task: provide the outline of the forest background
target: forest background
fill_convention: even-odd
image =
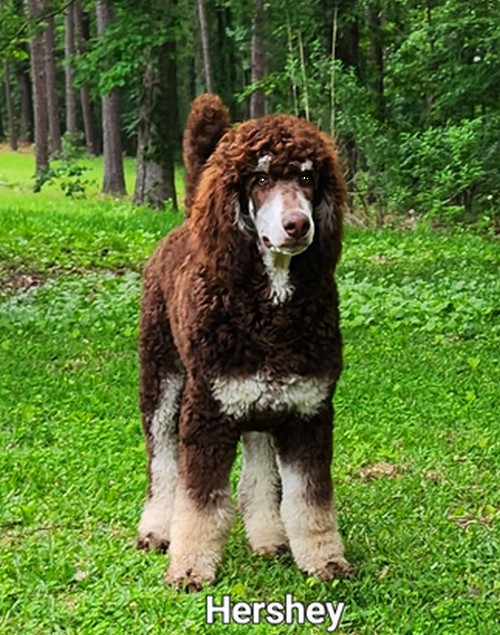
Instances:
[[[236,120],[280,110],[308,118],[336,136],[343,159],[356,220],[382,223],[396,215],[412,219],[425,216],[440,224],[473,223],[481,229],[497,230],[500,186],[500,15],[498,0],[312,0],[306,3],[296,0],[209,0],[118,0],[114,1],[2,0],[0,7],[0,50],[2,85],[0,101],[0,138],[8,138],[12,147],[36,141],[37,188],[47,180],[64,179],[69,194],[79,193],[85,180],[74,159],[77,148],[92,154],[105,153],[104,192],[124,194],[123,154],[137,156],[134,202],[162,209],[166,201],[177,207],[174,166],[180,163],[182,130],[192,98],[206,90],[220,94]],[[50,165],[57,156],[65,161]]]

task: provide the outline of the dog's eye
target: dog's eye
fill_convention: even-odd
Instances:
[[[267,185],[269,181],[269,177],[263,174],[257,177],[257,182],[256,180],[257,185],[262,186],[263,186]]]
[[[299,183],[303,186],[307,186],[312,185],[312,176],[308,174],[302,174],[299,179]]]

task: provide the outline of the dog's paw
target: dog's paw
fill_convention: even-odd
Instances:
[[[280,519],[275,519],[271,522],[267,519],[262,518],[260,522],[255,522],[255,517],[252,523],[247,522],[245,527],[248,541],[251,548],[256,554],[266,556],[273,556],[288,552],[290,551],[287,535]]]
[[[213,584],[215,580],[215,572],[209,571],[207,570],[203,571],[192,568],[187,569],[187,570],[174,568],[170,566],[164,578],[166,584],[175,588],[191,593],[199,592],[204,587]]]
[[[139,534],[136,540],[136,547],[141,550],[148,551],[157,551],[160,553],[167,553],[169,546],[169,540],[153,532],[149,532],[146,534]]]
[[[346,559],[341,556],[329,559],[323,566],[308,571],[309,574],[318,577],[325,581],[330,581],[339,578],[350,577],[355,573],[355,569]]]
[[[278,544],[274,544],[254,546],[252,548],[255,553],[262,556],[275,556],[291,552],[290,551],[290,548],[287,542],[282,542]]]

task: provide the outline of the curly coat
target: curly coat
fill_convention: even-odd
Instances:
[[[243,468],[237,493],[250,545],[259,553],[273,553],[289,547],[300,569],[326,579],[351,572],[336,525],[331,477],[333,411],[332,398],[341,369],[341,338],[339,329],[338,298],[333,275],[340,252],[345,187],[332,141],[312,124],[288,115],[271,115],[228,129],[228,113],[216,97],[207,94],[195,101],[185,134],[188,180],[188,219],[162,241],[145,268],[140,337],[141,407],[149,459],[149,490],[139,528],[138,546],[171,551],[167,582],[193,590],[213,581],[233,512],[228,482],[239,439],[243,442]],[[249,185],[264,155],[275,182],[285,182],[299,165],[310,165],[314,180],[313,216],[315,225],[314,240],[304,252],[289,259],[289,295],[278,301],[270,293],[270,282],[252,222]],[[206,147],[215,148],[204,165]],[[199,150],[193,130],[200,136]]]

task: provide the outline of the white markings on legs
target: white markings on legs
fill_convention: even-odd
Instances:
[[[242,435],[243,463],[238,489],[239,506],[243,517],[246,533],[251,547],[256,551],[263,554],[271,554],[275,553],[287,545],[287,538],[280,514],[281,482],[275,458],[275,453],[270,434],[262,432],[247,432]]]
[[[334,503],[325,507],[319,506],[307,500],[307,478],[298,466],[288,464],[278,461],[282,480],[283,494],[281,509],[281,514],[289,540],[291,550],[298,567],[310,575],[316,575],[324,579],[330,579],[337,576],[349,574],[352,569],[344,557],[344,549],[341,537],[337,529]]]
[[[147,549],[153,548],[166,549],[170,540],[170,527],[178,475],[178,437],[176,429],[178,416],[180,398],[184,383],[184,376],[171,375],[162,383],[160,403],[152,419],[150,430],[150,447],[152,453],[150,459],[150,491],[144,507],[138,530],[138,546]]]
[[[215,579],[216,570],[233,517],[229,488],[223,492],[218,492],[214,504],[206,508],[200,508],[183,487],[179,486],[176,496],[171,529],[170,564],[165,579],[167,583],[177,587],[185,587],[189,590],[194,591],[200,590],[203,585],[212,583]]]

